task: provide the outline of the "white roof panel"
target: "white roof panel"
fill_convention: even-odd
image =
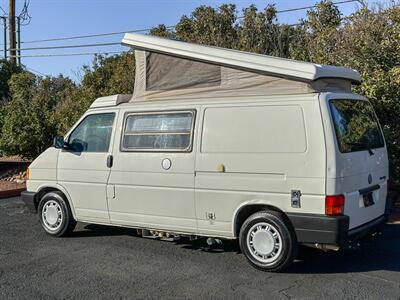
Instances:
[[[94,108],[107,107],[119,105],[121,103],[127,102],[132,98],[132,94],[118,94],[114,95],[97,98],[91,105],[90,108]]]
[[[349,68],[323,65],[299,61],[264,55],[222,48],[200,45],[173,40],[147,35],[126,33],[122,41],[122,44],[130,46],[134,48],[167,54],[168,55],[187,58],[232,67],[284,77],[295,78],[299,80],[311,81],[323,78],[340,78],[349,80],[357,85],[360,81],[360,74],[355,70]]]

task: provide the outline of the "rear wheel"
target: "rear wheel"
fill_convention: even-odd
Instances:
[[[50,235],[58,237],[64,236],[72,232],[76,226],[76,222],[73,217],[69,206],[62,193],[58,192],[50,192],[43,196],[39,203],[38,210],[41,224],[45,231]]]
[[[282,271],[290,265],[294,259],[297,252],[297,241],[289,223],[288,225],[281,213],[273,211],[262,211],[251,215],[244,223],[241,228],[239,238],[239,242],[242,252],[251,264],[257,268],[264,271]]]

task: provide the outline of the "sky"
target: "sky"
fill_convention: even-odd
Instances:
[[[27,43],[36,40],[123,31],[150,28],[159,24],[174,25],[178,22],[182,15],[190,15],[195,8],[201,5],[207,5],[215,7],[225,3],[235,4],[239,13],[244,8],[254,3],[260,11],[269,4],[275,4],[278,11],[291,8],[295,8],[314,5],[317,0],[277,0],[273,1],[267,0],[261,1],[253,0],[151,0],[39,0],[30,0],[29,13],[32,18],[30,24],[21,28],[21,48],[72,45],[100,43],[120,42],[123,34],[118,35],[71,40],[34,43]],[[22,63],[31,71],[41,75],[51,75],[55,76],[62,74],[78,82],[82,76],[82,65],[91,63],[94,55],[85,55],[83,56],[46,57],[31,57],[22,58]],[[30,50],[22,51],[21,55],[31,55],[106,52],[125,51],[126,47],[119,45],[110,46],[49,50]],[[278,22],[293,24],[306,15],[306,10],[278,14]],[[348,15],[355,11],[359,4],[355,2],[338,5],[343,15]],[[16,0],[16,14],[19,15],[25,0]],[[8,14],[8,0],[0,0],[0,6]],[[3,30],[0,30],[0,41],[3,40]]]

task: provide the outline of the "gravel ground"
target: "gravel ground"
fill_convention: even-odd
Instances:
[[[53,238],[46,235],[39,225],[38,216],[29,213],[19,198],[0,199],[0,299],[52,299],[56,298],[107,299],[264,299],[283,299],[292,298],[301,299],[320,298],[383,299],[400,299],[400,225],[389,225],[384,237],[356,251],[325,252],[301,247],[298,259],[289,270],[284,273],[276,274],[257,271],[248,264],[235,243],[225,241],[221,248],[208,249],[203,241],[171,243],[136,237],[133,230],[84,224],[79,224],[72,236],[65,238]]]

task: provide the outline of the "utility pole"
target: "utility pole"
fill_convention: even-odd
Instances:
[[[15,20],[15,0],[9,0],[9,36],[10,44],[9,42],[10,52],[10,60],[12,64],[16,64],[16,39]]]
[[[21,27],[20,18],[18,15],[17,20],[17,32],[18,48],[17,54],[18,56],[18,66],[21,66],[21,40],[20,33],[21,33],[20,31]]]
[[[5,16],[1,17],[2,21],[3,19],[4,31],[4,60],[7,61],[7,21]]]

